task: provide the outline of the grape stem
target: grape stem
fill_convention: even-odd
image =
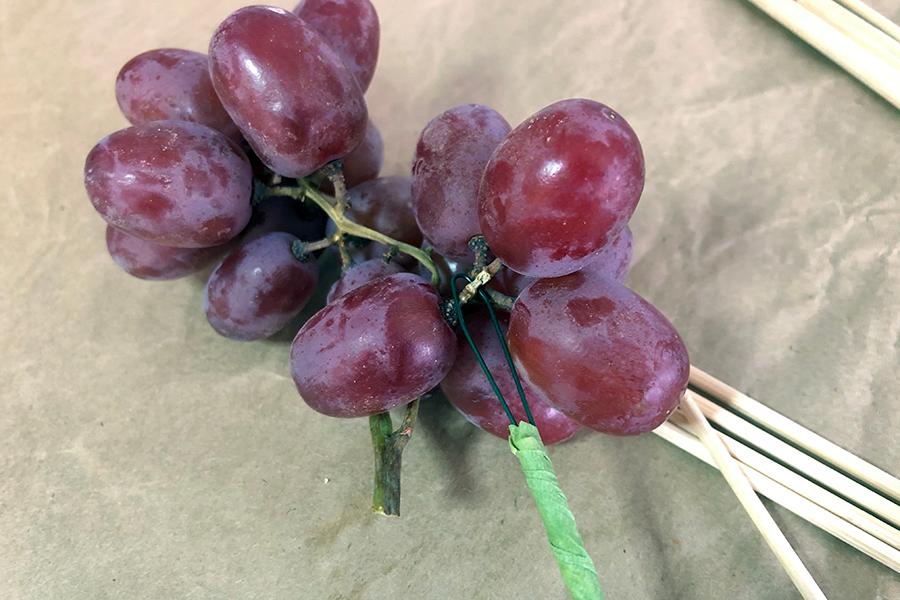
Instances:
[[[308,251],[315,251],[324,249],[331,246],[338,241],[338,235],[334,235],[327,238],[322,239],[315,242],[311,242],[307,243],[306,247]]]
[[[475,273],[484,269],[489,262],[490,250],[483,235],[476,235],[471,238],[467,244],[474,256],[474,261],[472,267],[472,272],[469,274],[474,277]]]
[[[507,312],[511,311],[516,298],[502,293],[496,290],[489,288],[485,288],[485,290],[495,306]]]
[[[410,256],[427,268],[431,275],[431,282],[436,288],[439,284],[439,276],[436,266],[427,252],[419,248],[394,239],[379,232],[359,224],[346,217],[344,213],[347,204],[345,199],[338,200],[320,192],[308,181],[300,178],[299,183],[301,187],[271,187],[266,194],[270,196],[287,196],[302,200],[308,199],[316,204],[334,223],[336,227],[341,234],[338,246],[342,253],[342,260],[346,251],[343,240],[344,235],[351,235],[383,244],[389,247],[396,247],[398,251]],[[335,184],[335,190],[340,189]]]
[[[338,160],[321,169],[332,184],[334,191],[335,204],[337,209],[343,214],[347,206],[347,194],[346,181],[343,172],[342,164]]]
[[[402,452],[411,438],[419,407],[419,398],[407,405],[402,424],[394,431],[390,414],[385,412],[370,416],[369,421],[373,447],[375,468],[372,507],[373,512],[387,516],[400,516]]]
[[[336,244],[340,253],[342,269],[346,271],[352,264],[345,238],[349,235],[384,244],[388,249],[388,256],[402,252],[414,258],[430,271],[432,284],[437,287],[440,281],[437,269],[428,252],[392,238],[355,222],[345,215],[348,204],[346,185],[341,164],[335,161],[318,172],[330,180],[335,192],[334,198],[322,193],[307,179],[298,179],[299,187],[273,186],[266,190],[266,196],[285,196],[314,202],[333,222],[337,230],[334,236],[304,245],[303,250],[308,252]],[[404,418],[399,428],[394,432],[390,414],[385,412],[370,416],[369,422],[374,454],[375,469],[372,508],[373,512],[391,516],[399,516],[402,453],[412,434],[418,411],[419,398],[407,405]]]
[[[474,255],[473,265],[468,274],[473,281],[462,290],[460,297],[460,303],[465,303],[471,300],[477,293],[479,288],[485,286],[496,274],[502,266],[498,258],[490,261],[491,252],[483,235],[476,235],[469,240],[467,245]],[[485,288],[486,292],[496,306],[508,312],[510,311],[516,299],[489,288]]]

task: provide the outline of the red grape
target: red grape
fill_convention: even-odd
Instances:
[[[532,283],[537,279],[529,277],[513,271],[507,267],[503,267],[490,281],[488,285],[492,288],[502,293],[513,297],[517,296]]]
[[[478,218],[478,187],[486,164],[492,153],[510,131],[510,126],[500,114],[488,107],[476,104],[468,104],[452,108],[432,119],[422,132],[417,145],[412,168],[412,196],[416,219],[423,234],[431,240],[438,251],[449,258],[460,260],[471,258],[467,243],[470,238],[480,233]]]
[[[221,247],[200,248],[180,248],[162,245],[147,241],[107,225],[106,240],[108,250],[115,263],[128,273],[140,279],[153,280],[170,280],[184,277],[201,269],[212,262],[223,251]]]
[[[350,206],[346,214],[355,221],[399,241],[418,247],[422,242],[422,234],[419,229],[411,205],[411,192],[410,179],[406,177],[393,176],[379,178],[365,182],[348,190]]]
[[[336,54],[316,31],[296,16],[279,8],[264,6],[252,6],[238,10],[221,23],[212,38],[209,49],[210,69],[213,85],[224,106],[260,159],[276,173],[291,177],[307,176],[327,163],[346,155],[363,141],[367,119],[366,105],[359,86]]]
[[[659,426],[676,407],[687,384],[689,373],[689,358],[681,338],[668,320],[646,300],[613,279],[592,273],[578,272],[565,277],[536,281],[521,294],[513,307],[508,335],[511,351],[524,379],[540,391],[553,406],[584,425],[603,432],[620,435],[645,433]]]
[[[510,423],[500,403],[464,337],[459,335],[456,362],[441,384],[441,388],[448,400],[471,422],[482,429],[504,439],[508,438]],[[466,323],[473,338],[517,422],[527,420],[500,343],[485,311],[466,316]],[[537,427],[545,444],[554,444],[571,438],[580,427],[578,423],[552,407],[540,398],[538,391],[523,381],[524,392]],[[498,314],[504,333],[507,327],[508,318]]]
[[[317,208],[311,208],[305,203],[301,202],[294,198],[283,196],[270,196],[262,199],[253,209],[253,216],[248,227],[246,238],[259,237],[267,233],[275,231],[287,232],[304,241],[314,241],[324,237],[326,220],[323,212]]]
[[[327,415],[341,417],[356,417],[372,415],[412,401],[437,385],[452,366],[456,349],[455,336],[441,316],[438,305],[439,298],[434,289],[413,274],[400,273],[372,281],[340,297],[317,313],[304,325],[293,341],[291,352],[291,370],[299,393],[312,408]]]
[[[115,87],[116,98],[122,112],[131,124],[139,124],[160,120],[180,120],[194,122],[216,129],[238,142],[240,133],[224,108],[214,90],[209,73],[209,63],[206,55],[188,50],[166,48],[147,51],[134,57],[123,66],[118,74]]]
[[[351,291],[373,280],[402,272],[400,266],[393,262],[386,262],[380,258],[374,258],[355,265],[345,271],[329,290],[326,300],[329,303]]]
[[[644,162],[638,138],[624,119],[610,108],[591,100],[574,99],[557,102],[543,109],[518,126],[497,148],[486,167],[479,192],[479,217],[481,229],[492,251],[513,270],[533,277],[553,277],[569,274],[585,266],[628,221],[638,202],[644,183]]]
[[[377,177],[383,163],[383,141],[380,133],[376,126],[370,120],[367,125],[363,140],[356,148],[343,158],[343,172],[346,185],[352,187]]]
[[[107,136],[92,149],[86,160],[84,172],[85,187],[92,204],[108,223],[135,236],[161,244],[182,247],[203,247],[221,244],[236,236],[247,224],[251,215],[251,166],[246,156],[235,143],[219,132],[202,125],[179,121],[157,121],[124,129]]]
[[[347,68],[354,76],[363,92],[367,89],[373,77],[378,57],[380,30],[378,16],[375,9],[369,0],[302,0],[293,11],[321,35],[342,59]]]
[[[622,230],[606,243],[596,255],[583,269],[588,272],[605,275],[621,283],[625,280],[630,269],[633,252],[633,235],[631,229],[626,225]]]
[[[252,340],[264,338],[275,334],[300,312],[313,295],[318,279],[318,270],[315,262],[299,262],[292,253],[292,242],[297,239],[288,233],[274,232],[242,243],[213,271],[207,284],[204,301],[206,316],[213,328],[223,336],[240,340]]]
[[[593,260],[581,270],[583,271],[608,276],[621,283],[626,279],[631,264],[633,236],[630,227],[626,226],[617,235],[604,246]],[[526,276],[504,267],[495,275],[490,284],[493,288],[507,295],[517,296],[536,280],[536,278]]]

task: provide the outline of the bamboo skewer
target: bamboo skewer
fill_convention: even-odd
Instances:
[[[896,69],[900,67],[900,43],[879,29],[847,9],[832,0],[796,0],[805,8],[855,41],[880,57]]]
[[[812,502],[793,492],[775,480],[767,480],[771,483],[766,485],[766,495],[775,502],[821,528],[896,572],[900,573],[900,551],[887,544]]]
[[[736,460],[731,456],[718,435],[712,428],[695,402],[691,392],[687,391],[682,400],[682,405],[690,423],[696,434],[706,447],[728,483],[750,517],[804,599],[825,599],[824,595],[759,498]]]
[[[730,453],[742,464],[783,485],[787,488],[851,524],[886,543],[897,550],[900,557],[900,531],[855,506],[849,502],[761,454],[724,433],[718,432]],[[685,417],[677,411],[669,420],[686,430]]]
[[[825,460],[853,477],[878,490],[895,502],[900,502],[900,480],[775,411],[731,387],[696,367],[691,366],[690,384],[696,387],[727,407],[753,420],[792,443]]]
[[[746,465],[742,465],[742,469],[756,491],[803,519],[825,531],[897,572],[900,573],[900,551],[894,548],[801,496],[787,487]],[[666,422],[655,430],[655,434],[711,466],[717,467],[712,457],[695,436],[670,422]]]
[[[754,5],[850,73],[896,107],[900,109],[900,78],[897,70],[880,58],[867,51],[864,47],[793,0],[748,0]]]
[[[774,457],[851,501],[875,514],[891,524],[900,525],[900,506],[890,501],[837,471],[771,435],[747,421],[689,390],[686,394],[692,397],[706,417],[739,438],[769,455]]]
[[[900,41],[900,27],[889,19],[871,7],[861,0],[836,0],[842,5],[857,15],[896,40]]]
[[[691,390],[686,391],[677,414],[653,432],[711,465],[717,466],[750,517],[804,598],[826,598],[753,489],[900,573],[900,532],[889,523],[900,526],[900,481],[885,472],[797,424],[692,366],[690,384],[708,393],[719,402],[812,453],[808,455]],[[828,0],[750,0],[753,4],[871,88],[894,106],[900,109],[900,28],[860,0],[837,0],[843,7]],[[883,493],[884,498],[813,457],[822,458]],[[712,428],[707,418],[759,449],[761,452]],[[813,479],[889,522],[884,522],[810,480]],[[763,454],[769,454],[811,478],[806,479]],[[699,441],[688,433],[692,429]]]

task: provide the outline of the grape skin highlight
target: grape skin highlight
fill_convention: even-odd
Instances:
[[[508,338],[511,351],[524,379],[540,391],[553,406],[587,427],[610,434],[630,435],[648,432],[660,425],[676,407],[687,385],[690,365],[686,349],[676,330],[662,314],[643,298],[614,280],[597,274],[578,272],[565,277],[536,281],[520,295],[512,309]]]
[[[400,273],[372,281],[338,298],[314,315],[297,334],[291,347],[291,371],[300,395],[312,408],[324,414],[337,417],[361,417],[376,414],[410,402],[436,386],[451,368],[456,352],[456,337],[443,319],[438,308],[439,298],[433,287],[412,274]]]
[[[247,224],[251,215],[251,166],[246,156],[237,145],[219,132],[202,125],[180,121],[158,121],[123,129],[107,136],[92,149],[85,162],[84,179],[86,190],[94,207],[108,223],[135,236],[160,244],[181,247],[206,247],[224,243],[236,236]]]
[[[292,254],[291,245],[297,238],[287,233],[275,232],[242,243],[224,259],[211,274],[205,291],[204,308],[208,320],[215,330],[223,336],[239,340],[255,340],[271,336],[279,331],[302,310],[314,293],[318,280],[318,268],[314,261],[300,262]]]
[[[513,270],[534,277],[554,277],[569,274],[587,265],[606,243],[625,226],[634,211],[643,188],[644,164],[640,144],[634,132],[624,119],[609,107],[590,100],[573,99],[561,101],[544,108],[513,130],[494,152],[484,172],[479,192],[479,219],[482,232],[494,253]]]
[[[253,6],[238,10],[221,23],[212,37],[209,48],[210,72],[214,87],[225,108],[260,159],[277,174],[290,177],[302,177],[310,174],[329,162],[347,155],[363,141],[367,120],[367,112],[361,89],[339,57],[313,28],[293,14],[275,7]]]

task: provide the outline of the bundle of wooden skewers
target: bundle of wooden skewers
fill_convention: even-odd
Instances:
[[[804,599],[826,598],[756,494],[760,494],[899,573],[900,557],[900,480],[845,450],[697,368],[692,366],[689,387],[677,412],[653,433],[709,464],[719,469]],[[900,27],[860,0],[748,0],[894,105],[900,109]]]
[[[757,492],[892,569],[900,574],[900,486],[900,480],[836,445],[697,368],[691,368],[690,386],[677,412],[654,433],[697,458],[719,469],[804,598],[825,598],[821,591],[760,500]]]
[[[754,5],[854,76],[896,107],[900,109],[900,27],[889,19],[860,0],[748,0]]]

